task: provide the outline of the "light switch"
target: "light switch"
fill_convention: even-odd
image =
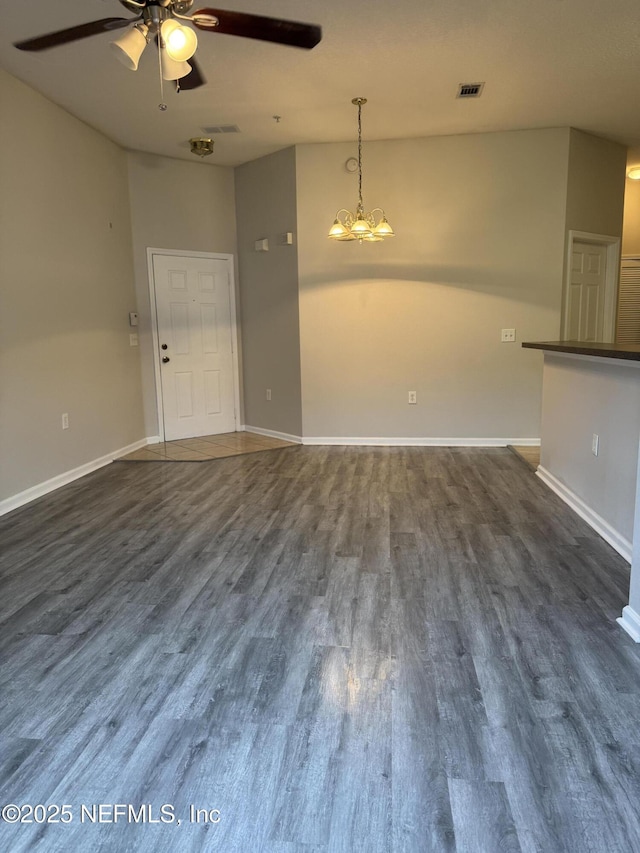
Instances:
[[[138,325],[138,313],[136,312],[129,312],[129,325],[133,327],[139,326]]]

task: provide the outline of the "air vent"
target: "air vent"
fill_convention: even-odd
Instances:
[[[458,89],[457,98],[476,98],[481,96],[485,83],[480,81],[480,83],[460,84]]]
[[[217,126],[202,127],[202,129],[205,133],[210,134],[220,134],[235,133],[239,133],[240,131],[239,127],[235,125],[221,125]]]

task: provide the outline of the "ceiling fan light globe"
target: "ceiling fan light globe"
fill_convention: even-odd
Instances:
[[[164,47],[161,51],[161,59],[162,75],[164,80],[171,81],[180,79],[188,75],[192,70],[191,65],[185,61],[177,61],[170,57]]]
[[[194,54],[197,48],[197,37],[195,31],[190,28],[181,25],[174,19],[168,19],[162,23],[161,33],[167,53],[171,58],[179,62],[184,62],[191,58]]]
[[[147,45],[147,37],[148,28],[143,25],[138,25],[129,30],[117,40],[110,42],[110,46],[112,51],[121,63],[130,70],[135,71],[137,70],[140,58]]]

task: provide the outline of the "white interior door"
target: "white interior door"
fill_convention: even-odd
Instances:
[[[165,440],[169,440],[235,431],[236,427],[233,348],[230,295],[231,279],[229,261],[223,258],[191,257],[178,255],[152,254],[158,337],[158,356],[160,369]]]
[[[605,303],[607,279],[607,246],[574,241],[570,257],[570,277],[568,283],[565,310],[565,339],[579,341],[602,341],[604,337]]]

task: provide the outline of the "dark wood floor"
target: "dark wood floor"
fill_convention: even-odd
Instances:
[[[111,465],[1,520],[0,804],[70,804],[73,821],[69,824],[0,826],[0,850],[76,853],[95,851],[286,853],[565,851],[623,853],[640,850],[640,650],[614,622],[627,602],[629,567],[506,449],[297,447],[199,464]],[[81,822],[81,805],[100,804],[150,804],[145,817],[158,820],[162,804],[172,804],[182,824],[108,822]],[[220,823],[189,823],[189,806],[220,810]]]

